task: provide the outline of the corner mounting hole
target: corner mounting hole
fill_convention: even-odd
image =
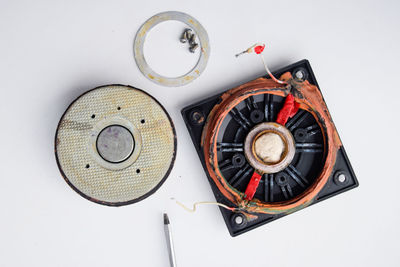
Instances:
[[[141,123],[144,124],[145,122],[144,118],[143,120],[142,118]]]
[[[91,167],[90,166],[88,163],[85,167],[86,167],[87,169]]]
[[[239,216],[236,216],[234,220],[237,225],[238,225],[242,224],[244,220],[243,221],[243,217],[238,215]]]
[[[201,119],[202,116],[201,115],[199,112],[194,112],[192,116],[193,118],[193,120],[198,121],[200,119]]]
[[[137,169],[136,172],[137,173],[139,174],[140,173],[140,169]]]
[[[282,176],[278,179],[282,182],[285,182],[286,180],[287,179],[283,176]]]
[[[91,117],[93,120],[95,118],[95,114],[92,114]]]
[[[181,35],[188,26],[180,21],[165,21],[153,27],[148,33],[144,42],[143,51],[144,57],[151,69],[152,69],[159,74],[166,77],[179,77],[186,74],[192,70],[198,62],[200,55],[200,48],[196,49],[194,53],[189,52],[189,43],[181,43],[180,40]],[[200,45],[198,37],[196,37],[196,42]]]
[[[121,110],[121,106],[120,108],[118,105],[117,110]]]
[[[302,71],[300,70],[296,72],[295,75],[297,79],[302,80],[305,78],[305,73]]]
[[[345,174],[341,174],[338,176],[338,180],[340,183],[344,183],[346,181],[346,177]]]

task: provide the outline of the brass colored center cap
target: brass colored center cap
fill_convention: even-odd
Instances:
[[[294,139],[290,131],[284,126],[274,122],[265,122],[257,125],[249,132],[245,140],[244,147],[245,156],[252,167],[263,173],[276,173],[286,168],[291,162],[295,154],[295,144]]]

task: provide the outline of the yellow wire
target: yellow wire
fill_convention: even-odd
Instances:
[[[236,210],[234,209],[236,208],[232,208],[224,204],[216,202],[203,201],[201,202],[195,202],[193,205],[193,209],[189,208],[182,203],[178,201],[173,198],[171,198],[171,200],[175,200],[176,204],[177,204],[186,210],[186,211],[191,212],[195,212],[197,208],[198,205],[216,205],[232,211]]]

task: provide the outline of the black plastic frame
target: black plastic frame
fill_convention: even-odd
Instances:
[[[184,120],[208,179],[217,202],[229,205],[233,205],[219,191],[214,182],[208,174],[201,144],[201,137],[204,124],[208,115],[214,106],[221,101],[220,96],[224,93],[221,93],[203,100],[183,108],[181,112]],[[314,204],[354,188],[358,186],[359,184],[353,170],[345,151],[343,145],[338,152],[334,168],[329,179],[324,187],[310,205]],[[246,232],[277,219],[287,215],[288,213],[274,214],[257,214],[258,218],[255,220],[246,222],[239,225],[235,225],[235,216],[241,215],[222,208],[220,209],[228,229],[231,236],[236,236]],[[278,77],[287,72],[294,72],[299,69],[304,69],[307,73],[306,79],[312,84],[316,85],[320,91],[320,89],[317,82],[311,67],[309,61],[305,59],[273,72],[274,75]],[[338,184],[337,177],[341,173],[346,174],[346,181]],[[196,112],[204,116],[196,121],[191,118],[194,112]]]

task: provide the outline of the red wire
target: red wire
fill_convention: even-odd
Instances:
[[[278,113],[276,122],[282,125],[285,125],[288,119],[294,116],[297,112],[299,108],[299,103],[295,102],[294,97],[292,94],[288,94],[288,95],[285,100],[284,104],[282,108]],[[260,174],[255,170],[247,186],[244,196],[246,200],[252,200],[257,189],[262,176],[262,174]]]

